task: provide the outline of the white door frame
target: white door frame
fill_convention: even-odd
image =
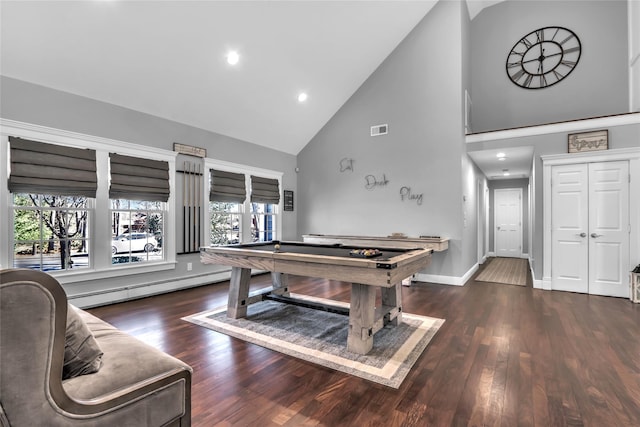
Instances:
[[[518,187],[514,187],[512,188],[502,188],[494,189],[493,206],[493,213],[494,225],[493,229],[494,237],[494,253],[496,256],[500,256],[498,253],[498,247],[497,243],[498,237],[498,223],[497,225],[498,210],[497,199],[496,194],[501,192],[512,191],[517,191],[519,195],[519,216],[518,220],[519,224],[519,232],[518,236],[519,244],[519,252],[516,257],[522,257],[523,250],[522,246],[523,240],[522,234],[523,226],[522,222],[523,214],[523,203],[522,197],[523,195],[522,188]]]
[[[487,195],[488,189],[486,186],[486,180],[478,180],[477,183],[476,211],[477,233],[477,264],[483,264],[486,258],[488,244],[487,243],[488,240],[487,235],[488,228],[487,217],[488,217],[487,210]]]
[[[551,237],[551,168],[557,165],[624,160],[629,160],[630,183],[629,194],[640,194],[640,148],[626,148],[573,154],[561,154],[541,156],[543,164],[543,266],[542,289],[551,290],[551,265],[552,253],[551,246],[552,242]],[[630,266],[635,265],[640,257],[640,198],[630,197],[629,203],[630,223]]]

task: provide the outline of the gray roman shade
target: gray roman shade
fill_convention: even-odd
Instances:
[[[279,184],[278,179],[273,179],[251,176],[251,202],[255,203],[278,204],[280,199]]]
[[[13,193],[29,193],[50,194],[70,196],[82,196],[95,198],[97,188],[96,155],[95,150],[67,147],[53,144],[38,142],[10,136],[9,141],[10,145],[11,169],[8,185],[9,191]]]
[[[246,196],[245,176],[244,174],[222,171],[211,169],[210,172],[211,178],[210,197],[210,201],[215,202],[244,203]]]
[[[108,196],[112,199],[120,199],[167,202],[170,194],[169,177],[169,167],[168,162],[133,157],[110,153],[110,170],[111,182]]]

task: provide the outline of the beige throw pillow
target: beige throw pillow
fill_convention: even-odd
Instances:
[[[67,323],[65,339],[65,347],[63,371],[63,379],[67,379],[82,375],[94,373],[98,371],[102,364],[102,357],[103,353],[93,335],[76,310],[72,305],[68,305],[67,316]]]

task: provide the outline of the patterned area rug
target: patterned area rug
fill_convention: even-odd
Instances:
[[[366,355],[353,354],[346,350],[348,323],[348,316],[272,301],[263,301],[249,306],[247,318],[239,319],[231,319],[226,317],[226,306],[189,316],[182,319],[190,322],[276,351],[394,388],[398,388],[441,325],[445,320],[403,313],[403,323],[396,327],[388,326],[375,333],[373,349]],[[348,306],[348,304],[291,293],[293,297],[337,305]]]
[[[527,277],[529,273],[528,268],[528,260],[521,258],[503,258],[498,257],[494,258],[491,258],[488,264],[481,273],[474,280],[479,281],[526,286],[527,282]]]

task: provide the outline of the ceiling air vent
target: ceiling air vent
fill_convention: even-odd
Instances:
[[[384,135],[388,133],[388,126],[387,124],[383,124],[381,125],[371,126],[371,136],[377,136]]]

